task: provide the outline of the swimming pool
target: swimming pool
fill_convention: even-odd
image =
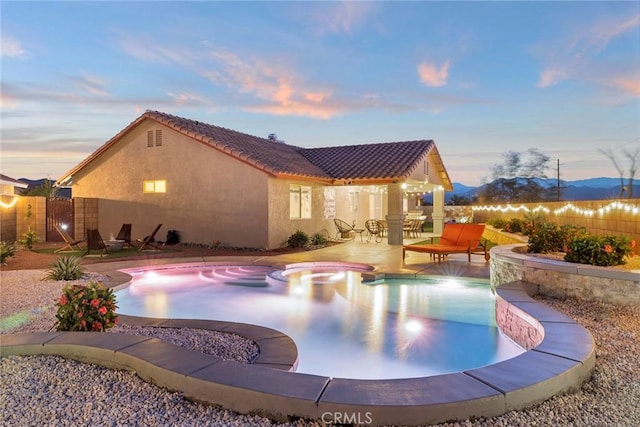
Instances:
[[[295,269],[283,272],[263,266],[222,266],[123,270],[133,276],[130,286],[116,292],[119,313],[146,317],[211,319],[255,324],[276,329],[290,336],[297,344],[299,355],[298,372],[341,378],[376,379],[421,377],[466,370],[495,363],[521,354],[524,350],[500,333],[495,323],[495,300],[488,283],[441,279],[425,280],[393,279],[363,284],[360,272]]]

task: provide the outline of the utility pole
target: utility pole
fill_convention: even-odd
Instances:
[[[560,175],[560,159],[557,159],[557,201],[560,201],[561,197]]]

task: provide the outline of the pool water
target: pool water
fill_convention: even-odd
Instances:
[[[464,282],[453,280],[388,280],[363,284],[360,273],[345,271],[297,271],[283,274],[264,267],[240,266],[217,266],[205,268],[180,268],[157,271],[127,270],[134,277],[131,286],[116,292],[119,313],[146,317],[210,319],[254,324],[273,328],[290,336],[297,344],[299,355],[298,372],[344,378],[375,379],[420,377],[462,371],[495,363],[521,354],[524,350],[501,333],[495,323],[495,298],[487,283]]]

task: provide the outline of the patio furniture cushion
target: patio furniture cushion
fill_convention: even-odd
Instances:
[[[486,261],[489,258],[486,247],[481,240],[485,228],[485,224],[447,223],[445,227],[438,243],[424,244],[403,245],[403,262],[406,255],[406,251],[429,253],[433,255],[438,255],[439,262],[443,256],[456,253],[467,253],[469,262],[471,259],[471,254],[483,254]]]

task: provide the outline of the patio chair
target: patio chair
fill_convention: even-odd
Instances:
[[[66,245],[61,248],[56,250],[55,253],[61,252],[66,250],[71,251],[80,251],[83,249],[79,245],[79,243],[83,242],[83,239],[75,239],[70,236],[66,231],[56,224],[54,226],[57,231],[61,236],[66,244]]]
[[[148,247],[159,250],[162,249],[155,241],[155,236],[159,229],[161,228],[162,224],[158,224],[151,234],[147,236],[142,239],[137,239],[137,241],[142,244],[141,245],[137,251],[141,251],[147,247]]]
[[[87,250],[84,255],[90,254],[91,250],[96,250],[100,251],[101,256],[105,254],[109,254],[107,246],[104,242],[98,230],[96,229],[87,229],[86,233],[87,239]]]
[[[388,227],[388,224],[386,220],[377,220],[379,231],[380,229],[380,236],[382,237],[386,236]]]
[[[377,220],[370,219],[365,222],[365,228],[366,228],[368,232],[368,236],[367,241],[368,243],[373,237],[375,241],[377,243],[378,243],[382,241],[381,232]]]
[[[131,240],[131,232],[132,224],[123,224],[116,238],[116,240],[121,240],[125,242],[124,245],[129,246],[127,247],[132,247]]]
[[[334,223],[337,230],[336,237],[337,240],[339,235],[341,239],[346,239],[355,240],[355,234],[354,227],[350,225],[346,222],[340,219],[334,218]]]

